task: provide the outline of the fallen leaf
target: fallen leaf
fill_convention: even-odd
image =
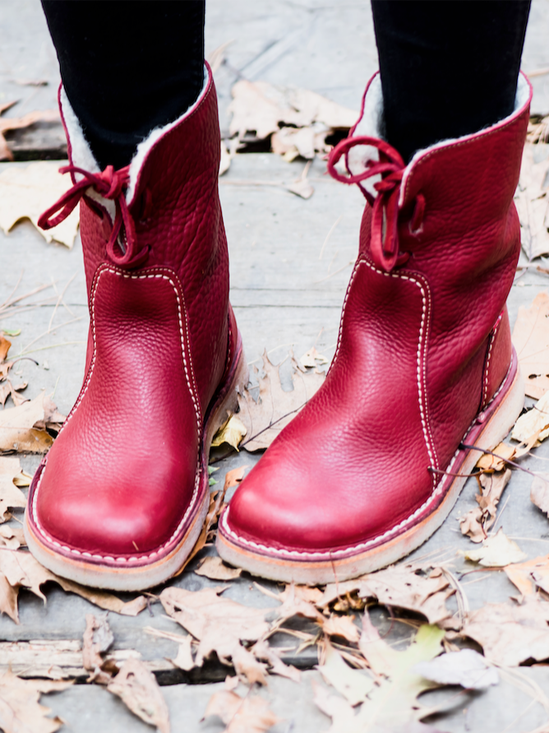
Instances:
[[[263,357],[263,366],[264,376],[260,377],[257,367],[253,367],[259,383],[259,396],[257,402],[247,388],[239,395],[240,417],[247,430],[247,438],[240,446],[251,452],[267,448],[281,431],[314,394],[319,389],[325,378],[324,373],[313,370],[303,371],[292,356],[292,378],[293,390],[287,392],[282,389],[278,367],[272,364],[265,350]]]
[[[19,406],[28,400],[18,393],[27,389],[28,383],[24,382],[16,385],[15,386],[9,378],[0,384],[0,403],[3,407],[7,399],[10,395],[15,406]]]
[[[504,568],[505,573],[509,579],[517,588],[524,597],[535,593],[537,586],[549,594],[549,554],[520,564],[515,564]]]
[[[413,667],[413,671],[426,679],[445,685],[459,685],[467,689],[483,689],[499,683],[499,675],[497,669],[488,665],[483,656],[471,649],[463,649],[457,652],[450,652],[441,655],[432,660],[418,663]]]
[[[21,475],[21,470],[20,459],[17,457],[5,457],[0,456],[0,522],[7,521],[10,517],[9,508],[24,508],[26,505],[26,496],[15,486],[15,479]]]
[[[549,294],[545,291],[538,294],[529,308],[523,306],[519,307],[518,315],[513,332],[512,338],[518,357],[521,371],[524,376],[526,394],[536,399],[541,398],[549,389]]]
[[[93,614],[86,614],[86,627],[83,637],[82,655],[83,665],[85,669],[93,673],[90,677],[88,681],[95,681],[104,684],[109,684],[111,677],[109,674],[102,671],[104,660],[102,656],[110,647],[114,641],[114,636],[111,631],[106,616],[97,619]]]
[[[542,474],[536,476],[533,480],[530,493],[531,502],[543,512],[549,516],[549,474]]]
[[[217,447],[225,443],[231,446],[237,450],[242,440],[247,433],[246,427],[237,415],[233,414],[221,428],[216,433],[211,443],[211,447]]]
[[[477,550],[470,550],[462,553],[469,561],[476,562],[485,567],[503,567],[515,563],[519,563],[525,560],[527,556],[514,541],[510,540],[500,528],[497,534],[483,541],[482,546]]]
[[[0,548],[4,547],[11,550],[16,550],[22,546],[26,546],[26,541],[24,535],[24,531],[21,527],[17,527],[10,525],[3,526],[0,526]]]
[[[285,677],[299,683],[301,678],[301,674],[299,670],[291,665],[286,665],[280,658],[274,649],[270,647],[267,641],[262,640],[253,645],[251,650],[254,656],[258,659],[267,662],[270,666],[270,672],[279,676]]]
[[[326,733],[359,733],[359,729],[356,726],[356,717],[352,706],[344,699],[335,695],[328,695],[325,689],[313,680],[312,685],[314,693],[314,702],[319,709],[326,715],[332,719],[332,724],[330,728]]]
[[[254,654],[244,648],[241,644],[237,644],[232,650],[231,656],[233,665],[238,676],[244,679],[248,684],[252,685],[256,683],[263,685],[267,685],[266,666],[257,660]]]
[[[220,581],[232,580],[240,576],[242,572],[242,569],[230,567],[224,564],[220,557],[216,556],[209,556],[203,559],[194,572],[198,575],[206,577],[213,580],[222,580]]]
[[[20,219],[28,218],[47,242],[56,241],[72,249],[78,226],[78,208],[61,223],[46,231],[38,228],[38,219],[45,210],[51,206],[51,202],[62,196],[72,186],[70,176],[60,174],[59,169],[63,164],[58,161],[38,161],[25,167],[17,166],[5,168],[0,174],[0,226],[7,235]]]
[[[323,355],[318,353],[317,349],[313,346],[312,348],[307,351],[304,355],[300,357],[299,361],[303,367],[308,368],[313,368],[322,365],[328,364],[328,359]]]
[[[173,662],[180,668],[186,671],[191,670],[195,665],[192,653],[192,636],[190,635],[178,638],[179,646],[177,654]]]
[[[49,409],[46,394],[43,392],[34,399],[18,406],[0,411],[0,452],[9,452],[14,451],[18,452],[45,453],[52,445],[54,439],[43,429],[38,429],[34,427],[39,421],[47,422]]]
[[[549,252],[549,234],[547,230],[549,225],[548,206],[548,201],[545,194],[549,183],[547,176],[549,169],[549,146],[543,143],[534,144],[527,142],[524,148],[519,183],[515,196],[515,202],[519,216],[521,227],[521,237],[522,247],[530,260]]]
[[[317,605],[324,609],[339,599],[343,599],[356,593],[361,600],[375,598],[382,605],[407,609],[422,614],[432,624],[438,623],[451,615],[446,606],[446,599],[454,592],[448,581],[442,574],[427,576],[411,565],[398,565],[348,581],[327,585],[322,598]]]
[[[169,715],[167,706],[154,676],[145,666],[142,662],[136,659],[129,659],[122,666],[119,672],[107,686],[108,691],[121,698],[130,711],[149,725],[155,726],[160,733],[170,733]]]
[[[499,666],[517,666],[530,659],[541,661],[549,659],[549,628],[547,624],[549,617],[549,603],[542,602],[533,597],[519,605],[505,603],[497,604],[489,603],[470,613],[461,634],[475,640],[483,649],[485,657],[491,662]]]
[[[352,643],[358,643],[360,636],[359,629],[353,622],[354,616],[339,616],[332,613],[329,618],[323,621],[322,627],[325,634],[329,636],[336,636],[341,637]]]
[[[353,707],[365,701],[367,696],[374,687],[374,680],[364,671],[354,670],[346,663],[341,655],[331,644],[327,639],[324,640],[325,656],[325,660],[318,668],[324,680],[338,691],[349,703]]]
[[[476,543],[483,542],[487,537],[487,532],[493,525],[496,520],[497,507],[502,494],[511,477],[511,470],[507,469],[503,473],[491,474],[480,474],[479,479],[481,486],[481,493],[475,496],[478,506],[468,512],[459,519],[460,527],[462,534],[469,536],[472,541]]]
[[[4,332],[0,332],[0,362],[5,360],[9,352],[9,350],[12,344],[9,340],[4,337]]]
[[[511,433],[511,438],[522,443],[529,443],[532,436],[537,435],[537,441],[541,442],[549,436],[549,392],[546,392],[533,407],[525,413],[520,416],[516,422]]]
[[[359,648],[363,656],[372,670],[376,675],[380,675],[389,676],[391,672],[394,662],[393,657],[396,652],[382,639],[380,638],[379,633],[370,620],[367,608],[365,608],[362,621],[362,632],[359,641]]]
[[[413,641],[406,650],[392,653],[391,667],[388,679],[381,679],[369,694],[368,698],[363,704],[357,718],[364,726],[365,722],[374,729],[377,724],[382,731],[415,722],[433,713],[433,709],[425,707],[417,700],[419,694],[436,686],[436,683],[427,680],[413,670],[419,662],[429,661],[440,654],[442,647],[441,643],[445,632],[434,625],[420,627]]]
[[[0,573],[0,612],[7,615],[17,624],[19,620],[18,613],[18,592],[19,588],[12,586],[4,575]]]
[[[194,592],[179,588],[172,587],[164,589],[160,595],[160,600],[167,614],[187,630],[199,643],[196,658],[196,665],[201,666],[205,658],[215,651],[222,662],[227,662],[233,650],[240,641],[255,642],[269,631],[270,625],[265,620],[265,616],[274,610],[250,608],[218,595],[226,588],[207,588]]]
[[[310,595],[303,592],[304,586],[297,586],[290,584],[285,587],[283,592],[278,594],[276,597],[282,604],[277,610],[277,616],[283,620],[299,616],[313,620],[323,624],[325,620],[313,604],[314,602],[305,599]],[[315,594],[314,598],[318,598]]]
[[[205,713],[204,718],[215,716],[219,717],[227,727],[223,733],[264,733],[280,721],[278,717],[271,711],[267,702],[259,696],[242,698],[233,691],[221,690],[214,693],[208,703]]]
[[[34,733],[54,733],[63,725],[63,721],[58,717],[47,717],[51,710],[39,703],[41,695],[64,690],[71,686],[72,682],[42,680],[38,679],[22,680],[10,671],[0,675],[0,729],[6,733],[24,733],[28,731]]]
[[[304,199],[309,199],[314,193],[314,188],[311,184],[308,179],[304,179],[300,178],[295,181],[287,186],[287,190]]]
[[[135,616],[148,606],[145,596],[140,596],[129,602],[125,602],[110,593],[85,587],[56,575],[42,566],[28,551],[0,551],[0,577],[4,577],[12,588],[16,596],[20,587],[26,588],[45,602],[46,598],[40,587],[49,580],[59,584],[64,591],[77,594],[94,604],[105,610],[116,612],[122,615]],[[12,619],[18,621],[17,615]]]
[[[493,449],[492,453],[486,453],[481,456],[476,465],[476,467],[485,472],[499,472],[506,468],[506,460],[512,460],[516,452],[516,448],[508,444],[501,442]]]

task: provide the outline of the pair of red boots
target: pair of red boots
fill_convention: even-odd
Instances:
[[[286,428],[240,486],[220,521],[217,548],[224,560],[271,579],[316,584],[353,577],[396,561],[425,541],[447,516],[479,455],[467,445],[490,448],[503,438],[522,408],[523,394],[505,305],[521,247],[519,225],[513,202],[529,114],[530,86],[523,76],[519,80],[515,110],[508,118],[480,132],[419,151],[408,165],[378,134],[383,99],[378,75],[367,89],[359,123],[330,156],[329,171],[341,179],[333,165],[344,155],[349,182],[359,184],[367,200],[361,228],[359,253],[344,302],[337,351],[323,387]],[[30,550],[48,569],[83,584],[121,590],[139,590],[165,581],[179,569],[198,538],[208,505],[208,454],[212,436],[235,403],[235,388],[247,380],[242,345],[229,301],[228,253],[218,195],[219,131],[215,90],[209,69],[204,89],[195,105],[180,120],[150,133],[127,169],[99,171],[65,95],[60,99],[69,142],[73,188],[42,217],[44,226],[55,224],[80,202],[81,230],[91,318],[85,380],[80,395],[54,445],[36,473],[29,498],[25,529]]]

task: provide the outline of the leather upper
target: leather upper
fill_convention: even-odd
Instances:
[[[512,283],[520,248],[519,222],[513,202],[529,115],[528,100],[511,117],[482,132],[420,152],[404,170],[399,170],[398,153],[379,157],[386,168],[379,179],[378,198],[369,194],[361,226],[359,254],[345,298],[336,353],[323,386],[279,436],[237,490],[222,521],[220,530],[234,541],[262,552],[278,551],[293,558],[321,556],[374,542],[422,518],[423,508],[435,490],[456,449],[481,408],[489,402],[505,377],[512,356],[505,302]],[[391,215],[396,219],[396,251],[390,240]],[[381,170],[374,161],[363,178]],[[372,146],[372,138],[364,138],[364,146]]]
[[[90,311],[90,332],[86,375],[80,396],[33,483],[29,504],[34,532],[57,551],[105,564],[124,557],[145,564],[172,547],[193,517],[207,481],[202,475],[201,446],[204,415],[222,380],[236,339],[236,327],[229,333],[229,290],[227,245],[217,190],[220,149],[217,104],[212,75],[208,70],[208,84],[194,109],[160,135],[140,163],[133,197],[126,206],[131,220],[122,231],[128,247],[128,227],[132,225],[136,251],[145,253],[137,265],[119,266],[108,254],[113,225],[113,205],[108,196],[88,188],[81,203],[81,229]],[[124,240],[117,242],[123,260]]]

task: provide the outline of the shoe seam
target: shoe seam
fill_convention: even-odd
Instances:
[[[501,313],[490,335],[490,339],[484,372],[483,389],[481,406],[483,406],[488,396],[489,378],[489,372],[494,343],[502,321],[502,315]]]
[[[188,334],[188,318],[183,295],[178,288],[171,271],[158,268],[147,271],[147,274],[133,274],[122,271],[109,266],[102,266],[96,274],[90,295],[91,325],[93,340],[93,353],[85,384],[73,408],[69,414],[59,434],[62,432],[82,402],[89,387],[95,367],[96,359],[95,301],[99,283],[102,276],[106,272],[129,279],[164,279],[170,283],[176,296],[178,311],[178,317],[184,373],[195,411],[197,421],[198,437],[202,429],[202,421],[198,395],[196,389],[196,384],[193,367],[187,365]],[[34,522],[38,530],[48,542],[68,552],[82,557],[120,563],[131,562],[137,562],[154,558],[173,542],[174,538],[179,534],[194,506],[198,494],[200,473],[200,465],[198,462],[195,478],[195,482],[189,506],[177,528],[168,540],[155,551],[141,556],[116,557],[95,554],[69,547],[58,542],[47,533],[41,525],[38,518],[36,505],[38,494],[47,464],[46,460],[40,477],[33,495],[31,511]],[[189,378],[189,371],[192,378],[192,387]]]

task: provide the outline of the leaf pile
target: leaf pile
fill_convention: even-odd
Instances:
[[[232,87],[233,100],[228,108],[233,117],[230,124],[230,134],[242,143],[271,138],[272,150],[289,161],[293,160],[298,156],[308,159],[314,158],[316,153],[325,153],[332,147],[326,144],[326,138],[337,130],[349,130],[355,123],[359,114],[353,110],[343,107],[316,93],[305,89],[280,86],[261,81],[255,82],[241,80]]]

